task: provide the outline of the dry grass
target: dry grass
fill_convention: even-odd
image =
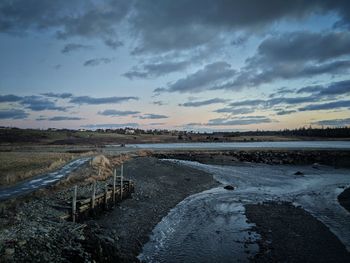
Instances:
[[[26,179],[39,174],[47,172],[52,171],[62,166],[69,161],[78,156],[77,154],[67,153],[39,152],[0,152],[0,186],[10,185],[22,180]]]

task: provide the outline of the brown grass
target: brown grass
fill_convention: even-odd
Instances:
[[[37,175],[55,170],[62,166],[71,160],[79,156],[78,154],[66,153],[42,152],[0,152],[0,186],[5,186],[10,185]]]

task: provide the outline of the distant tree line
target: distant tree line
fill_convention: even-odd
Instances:
[[[222,134],[226,137],[235,136],[278,136],[301,137],[307,137],[342,138],[350,138],[350,127],[338,127],[330,128],[332,127],[323,128],[301,127],[303,128],[291,129],[287,129],[275,131],[261,131],[259,130],[255,131],[237,132],[228,133],[226,132]]]

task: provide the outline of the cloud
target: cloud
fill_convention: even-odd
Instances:
[[[315,104],[308,105],[304,107],[299,108],[299,111],[306,111],[325,110],[332,110],[342,108],[350,108],[350,100],[342,100],[338,101],[330,102],[325,103]]]
[[[312,86],[306,86],[299,89],[298,89],[296,93],[298,94],[303,93],[319,93],[322,88],[323,90],[323,86],[321,85],[316,85]]]
[[[88,96],[75,96],[71,98],[69,102],[71,103],[80,104],[88,104],[92,105],[109,104],[116,104],[132,100],[137,100],[140,98],[131,96],[127,97],[108,97],[96,98]]]
[[[37,96],[26,96],[25,98],[24,96],[20,102],[20,104],[24,105],[27,108],[32,110],[33,111],[42,111],[47,110],[62,111],[66,111],[67,109],[67,107],[58,106],[53,102],[47,99]]]
[[[161,101],[155,101],[153,102],[152,103],[152,104],[160,106],[162,106],[168,104]]]
[[[0,103],[16,102],[20,101],[24,98],[19,96],[18,96],[10,94],[8,95],[0,95]]]
[[[131,18],[131,23],[134,27],[135,31],[141,36],[140,45],[137,49],[138,52],[165,52],[171,50],[182,50],[200,46],[206,44],[214,39],[218,39],[224,33],[228,34],[233,31],[243,30],[256,32],[261,30],[268,26],[284,19],[301,19],[310,16],[314,14],[337,13],[344,24],[348,24],[350,16],[350,8],[347,1],[300,1],[296,2],[274,1],[265,2],[263,9],[260,1],[254,0],[243,3],[240,1],[227,1],[223,0],[213,1],[204,1],[196,0],[192,1],[180,0],[175,2],[170,0],[163,0],[150,3],[146,1],[136,1],[134,14]]]
[[[223,108],[215,110],[214,112],[221,113],[229,113],[235,115],[246,114],[251,113],[255,111],[254,108],[249,108],[245,107],[241,108],[225,107],[227,108]]]
[[[214,104],[220,103],[224,103],[228,101],[226,99],[214,98],[212,99],[201,101],[192,101],[181,104],[179,104],[179,106],[190,107],[197,107],[209,105]]]
[[[273,93],[268,96],[271,98],[287,94],[294,93],[294,91],[296,90],[285,87],[282,87],[280,88],[279,88]]]
[[[73,94],[71,93],[56,93],[50,92],[48,93],[42,93],[41,95],[52,98],[65,99],[73,97]]]
[[[118,40],[110,39],[106,39],[104,42],[106,46],[107,46],[115,50],[120,47],[123,46],[123,42],[122,42]]]
[[[261,99],[245,100],[233,102],[229,104],[230,106],[235,108],[243,106],[260,107],[267,108],[282,104],[289,105],[294,105],[304,103],[316,102],[320,100],[319,96],[318,96],[310,95],[312,96],[300,97],[284,97],[268,99],[265,100]]]
[[[190,1],[180,0],[175,2],[171,0],[143,1],[125,1],[111,0],[91,1],[87,2],[83,0],[61,1],[18,0],[0,2],[0,32],[12,34],[23,34],[29,31],[42,31],[57,32],[56,37],[63,39],[73,38],[77,37],[102,40],[108,47],[115,48],[120,45],[120,36],[123,32],[123,24],[136,39],[137,46],[134,52],[166,52],[174,50],[194,49],[215,41],[220,42],[223,35],[232,37],[234,31],[260,32],[269,26],[283,20],[299,20],[317,14],[330,14],[339,16],[339,20],[336,26],[349,26],[350,16],[350,9],[348,1],[340,1],[320,0],[310,1],[306,0],[289,2],[283,1],[271,1],[264,3],[263,9],[259,0],[252,0],[245,3],[238,1],[227,1],[223,0],[211,1],[194,0]],[[229,42],[234,42],[234,38]]]
[[[188,61],[167,61],[165,62],[156,63],[150,64],[144,64],[141,69],[134,69],[123,74],[123,76],[124,76],[130,79],[139,78],[146,78],[162,76],[173,72],[184,70],[191,63]]]
[[[350,124],[350,118],[346,118],[342,119],[336,119],[322,120],[315,122],[311,123],[313,124],[323,126],[349,126]]]
[[[29,115],[29,114],[22,110],[18,109],[8,109],[4,110],[0,110],[0,119],[26,119]]]
[[[172,92],[178,92],[182,93],[189,92],[193,92],[191,93],[202,91],[208,89],[208,87],[224,80],[231,77],[235,74],[235,70],[232,69],[230,64],[222,61],[208,64],[203,68],[193,73],[188,75],[184,78],[178,80],[173,83],[169,84],[167,89],[161,88],[154,90],[154,92],[165,92],[163,91]]]
[[[320,90],[320,95],[337,95],[350,94],[350,80],[346,80],[344,81],[334,82],[332,83],[328,86]]]
[[[86,66],[97,66],[101,64],[108,64],[112,62],[113,60],[114,59],[106,58],[95,58],[97,59],[92,59],[85,61],[83,65]]]
[[[141,119],[162,119],[169,118],[169,117],[165,115],[155,114],[143,114],[145,115],[138,117]]]
[[[165,123],[155,122],[157,123],[150,123],[147,125],[154,126],[159,126],[167,124]]]
[[[278,110],[277,113],[277,115],[287,115],[297,112],[296,110]]]
[[[139,125],[138,123],[122,123],[118,124],[112,123],[114,124],[93,124],[83,125],[80,127],[91,129],[99,129],[99,128],[104,129],[111,128],[109,129],[116,128],[120,128],[131,127],[135,128],[140,126]]]
[[[81,44],[69,43],[71,44],[66,44],[61,51],[62,53],[67,54],[74,51],[90,49],[93,47],[90,46]]]
[[[257,124],[270,123],[273,121],[269,118],[264,116],[245,116],[247,117],[235,118],[228,118],[230,119],[224,118],[220,118],[212,119],[208,121],[207,125],[212,126],[233,126],[244,125]]]
[[[110,116],[125,116],[137,114],[141,113],[138,111],[121,111],[110,109],[109,109],[102,111],[98,112],[99,115]]]
[[[45,121],[43,120],[53,121],[70,121],[77,120],[81,120],[84,118],[79,117],[63,116],[56,116],[48,118],[43,116],[41,116],[35,120],[40,121]]]

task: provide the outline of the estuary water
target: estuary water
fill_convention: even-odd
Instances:
[[[321,149],[350,149],[350,141],[274,141],[272,142],[215,142],[193,143],[162,143],[140,144],[130,144],[126,145],[127,147],[143,149],[152,149],[156,150],[169,149],[228,149],[261,148],[300,149],[308,148]]]
[[[246,262],[258,252],[258,246],[256,241],[261,237],[251,229],[252,225],[247,222],[244,205],[266,201],[288,201],[303,208],[327,226],[339,239],[350,252],[350,213],[338,204],[337,197],[345,188],[350,186],[350,170],[320,166],[316,169],[311,166],[270,165],[245,163],[232,166],[207,165],[194,162],[174,160],[163,160],[190,166],[213,174],[214,178],[224,185],[229,184],[237,188],[233,191],[225,190],[222,186],[188,197],[171,210],[154,229],[149,242],[145,244],[139,258],[146,262]],[[295,175],[296,171],[300,171],[305,175]]]

